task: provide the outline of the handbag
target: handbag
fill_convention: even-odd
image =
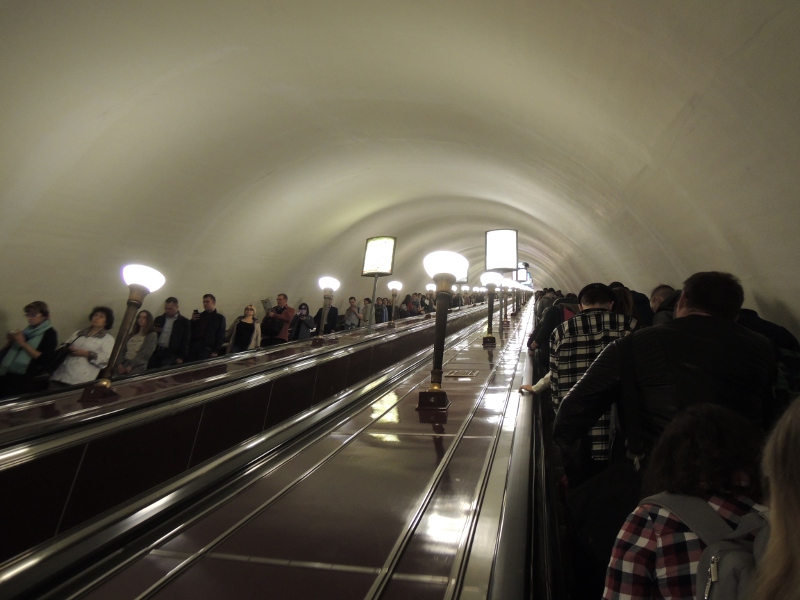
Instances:
[[[55,350],[45,369],[51,375],[57,370],[70,354],[71,343],[66,343]]]

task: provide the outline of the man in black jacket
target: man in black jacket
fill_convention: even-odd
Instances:
[[[740,326],[735,321],[743,301],[743,289],[735,277],[727,273],[701,272],[693,275],[687,280],[676,309],[676,318],[669,323],[640,330],[632,335],[633,378],[636,386],[640,434],[645,455],[650,451],[662,431],[677,413],[690,405],[707,402],[725,405],[767,430],[777,419],[785,406],[775,398],[775,385],[778,372],[774,349],[767,339]],[[606,347],[564,399],[557,414],[554,429],[555,442],[561,448],[566,466],[579,461],[581,440],[603,412],[622,397],[623,372],[632,372],[622,362],[618,341]],[[619,420],[624,431],[627,417],[618,402]],[[618,435],[614,445],[624,443],[626,437]]]
[[[189,351],[190,337],[190,323],[188,319],[180,314],[178,299],[174,297],[170,297],[165,300],[164,313],[154,319],[154,331],[159,335],[156,348],[148,363],[148,368],[157,368],[181,364],[187,360]]]
[[[204,294],[203,299],[204,312],[195,311],[192,316],[191,325],[191,339],[189,351],[189,361],[201,360],[218,356],[222,345],[225,341],[226,318],[215,310],[216,298],[211,294]]]

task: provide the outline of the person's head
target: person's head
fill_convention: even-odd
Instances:
[[[660,284],[651,291],[650,298],[650,305],[653,312],[656,312],[659,306],[675,292],[674,287],[664,284]]]
[[[215,296],[211,294],[205,294],[203,297],[203,306],[205,311],[210,312],[215,310],[216,300]]]
[[[138,314],[135,322],[133,326],[133,334],[138,334],[147,335],[152,331],[154,322],[153,314],[146,310],[141,310]]]
[[[389,298],[386,298],[386,296],[383,300],[385,305],[389,306],[391,304]]]
[[[411,302],[411,295],[409,294],[407,294],[404,299],[403,302],[405,304]]]
[[[728,408],[713,404],[701,404],[688,407],[676,416],[664,430],[654,448],[645,472],[642,486],[644,496],[665,491],[695,496],[743,494],[759,501],[761,494],[761,484],[759,472],[760,451],[763,443],[763,434],[759,427]]]
[[[684,288],[675,311],[676,319],[691,314],[701,314],[720,317],[735,321],[744,300],[744,291],[738,279],[732,274],[722,272],[713,271],[695,273],[684,282]]]
[[[308,315],[309,313],[309,306],[304,302],[298,306],[298,311],[297,309],[298,314],[303,315]]]
[[[49,318],[49,310],[47,304],[42,301],[34,301],[24,306],[24,314],[27,319],[29,326],[36,327]]]
[[[621,287],[612,288],[612,292],[614,296],[613,310],[618,314],[630,316],[634,316],[634,301],[632,293],[627,288]]]
[[[164,314],[168,317],[174,317],[178,314],[179,310],[179,306],[178,299],[174,297],[169,297],[165,300],[164,309]]]
[[[769,499],[771,528],[769,540],[764,558],[760,561],[759,590],[758,598],[800,598],[796,590],[800,589],[800,543],[796,532],[800,524],[800,396],[797,396],[770,433],[763,454],[762,467],[767,495]],[[795,590],[794,594],[786,594],[786,590]]]
[[[103,306],[95,306],[89,314],[89,319],[93,327],[109,330],[113,327],[114,319],[113,309]]]
[[[376,297],[375,305],[377,306],[381,306],[382,304],[382,300],[380,297]]]
[[[246,318],[255,318],[256,312],[254,305],[250,304],[249,304],[244,308],[243,315]]]
[[[578,295],[578,301],[580,310],[595,309],[602,309],[611,310],[614,304],[615,297],[613,291],[607,286],[601,283],[591,283],[583,288]]]
[[[276,301],[278,307],[282,307],[286,306],[288,301],[288,297],[286,294],[282,293],[277,295]]]
[[[355,307],[356,305],[356,298],[351,296],[348,300],[349,304],[351,307]]]
[[[371,299],[369,298],[364,298],[364,305],[372,304],[371,303]]]

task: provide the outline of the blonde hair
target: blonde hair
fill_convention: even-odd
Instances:
[[[769,540],[764,558],[760,561],[756,599],[778,598],[785,600],[800,600],[800,509],[800,402],[797,396],[768,437],[763,456],[762,467],[769,491],[771,528]]]

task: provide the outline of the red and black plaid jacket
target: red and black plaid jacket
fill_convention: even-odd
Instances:
[[[706,546],[676,515],[665,509],[651,504],[643,504],[631,513],[618,534],[607,571],[603,600],[640,599],[693,600],[695,596],[697,565]],[[736,528],[742,516],[751,512],[762,511],[767,509],[744,496],[728,497],[712,496],[706,499],[710,505],[732,528]]]

